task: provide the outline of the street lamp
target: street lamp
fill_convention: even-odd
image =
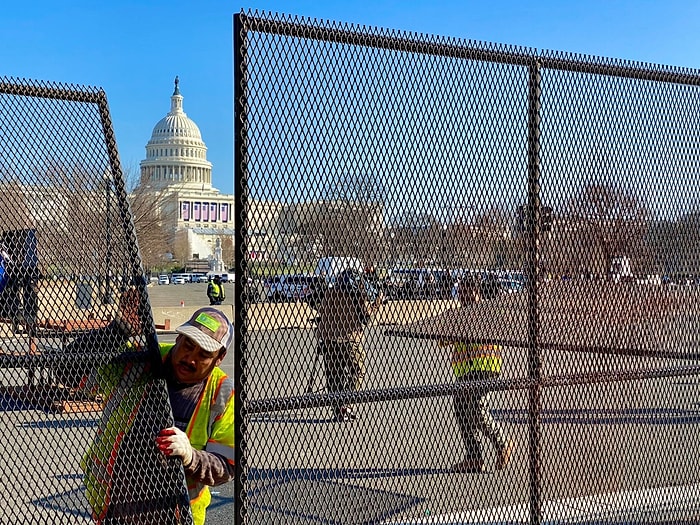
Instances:
[[[443,270],[447,269],[448,262],[447,251],[447,236],[448,224],[444,223],[441,228],[442,253],[441,269]]]
[[[112,260],[111,231],[111,182],[112,180],[111,173],[108,169],[104,174],[103,178],[105,189],[105,208],[106,212],[105,223],[106,252],[105,257],[106,270],[105,277],[105,286],[103,298],[103,304],[113,304],[114,300],[111,287],[111,264]]]

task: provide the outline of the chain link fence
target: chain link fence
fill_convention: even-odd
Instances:
[[[172,415],[164,380],[159,378],[160,355],[105,93],[95,88],[3,78],[0,82],[0,372],[0,494],[0,523],[54,523],[192,523],[184,474],[180,461],[166,461],[154,444],[157,431],[172,425]]]
[[[237,261],[237,523],[666,523],[699,521],[700,457],[696,451],[698,415],[698,349],[700,112],[697,71],[254,12],[234,17],[236,135]]]

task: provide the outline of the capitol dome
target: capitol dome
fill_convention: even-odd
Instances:
[[[174,91],[171,97],[171,108],[169,113],[154,126],[151,137],[146,146],[146,159],[140,163],[141,173],[140,184],[157,188],[190,186],[205,189],[211,189],[211,163],[206,160],[206,146],[202,139],[200,130],[194,121],[189,118],[183,110],[183,97],[180,93],[178,77],[176,77]]]
[[[180,106],[176,107],[165,117],[158,122],[154,127],[149,143],[162,142],[169,142],[173,137],[188,138],[199,142],[203,145],[199,128],[181,109],[181,101],[182,97],[180,97]]]

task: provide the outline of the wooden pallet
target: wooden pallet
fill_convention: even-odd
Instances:
[[[89,398],[85,393],[59,385],[46,386],[24,385],[22,386],[14,386],[0,387],[0,397],[6,397],[20,403],[28,409],[34,409],[56,414],[73,414],[95,412],[101,411],[102,407],[101,399],[97,396]]]
[[[43,328],[67,333],[79,331],[85,331],[102,328],[106,326],[110,323],[110,320],[100,319],[81,319],[75,320],[71,319],[63,320],[55,320],[48,319],[44,320],[39,320],[36,324],[38,328]]]

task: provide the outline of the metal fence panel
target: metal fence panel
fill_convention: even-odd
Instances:
[[[616,374],[621,380],[646,371],[650,379],[593,384],[547,391],[543,400],[543,487],[548,499],[587,500],[590,514],[606,522],[624,517],[634,522],[698,518],[693,499],[698,473],[686,447],[698,435],[693,420],[696,377],[686,377],[681,368],[697,365],[697,279],[694,232],[682,225],[696,214],[698,128],[689,116],[695,111],[698,86],[674,82],[673,72],[639,66],[629,68],[627,74],[601,74],[598,61],[578,71],[546,69],[548,58],[560,58],[554,53],[543,60],[541,128],[541,201],[552,208],[554,227],[541,238],[542,265],[561,278],[546,284],[539,298],[543,311],[563,312],[558,325],[567,333],[556,336],[575,350],[543,352],[543,360],[551,373],[585,374],[594,382],[603,374]],[[654,510],[643,494],[652,487],[657,495],[675,489],[674,502],[662,511]],[[564,458],[563,443],[573,438],[580,453]],[[584,429],[587,439],[576,438],[568,427]],[[652,377],[667,369],[668,377]],[[684,286],[687,278],[693,279],[693,286]],[[562,429],[550,423],[560,419]]]
[[[621,523],[696,520],[697,456],[692,447],[696,434],[698,290],[700,272],[697,266],[698,72],[679,69],[257,13],[236,15],[234,27],[236,111],[237,281],[237,391],[238,523]],[[373,312],[362,320],[362,304]]]
[[[182,465],[177,461],[165,461],[155,445],[155,432],[172,424],[172,415],[164,381],[157,378],[160,358],[123,178],[104,91],[99,89],[10,79],[0,79],[0,365],[0,490],[0,523],[92,523],[93,510],[103,523],[192,523]],[[114,323],[116,316],[123,320],[119,328]]]

